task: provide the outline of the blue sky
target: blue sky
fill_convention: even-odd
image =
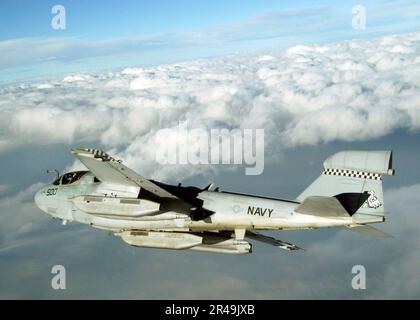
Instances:
[[[68,28],[65,32],[65,36],[81,36],[93,39],[142,34],[211,27],[231,22],[244,20],[259,13],[299,8],[308,8],[314,6],[326,6],[338,9],[350,8],[350,2],[345,4],[332,1],[300,1],[296,3],[291,1],[252,1],[248,0],[242,1],[235,0],[231,1],[194,1],[190,0],[172,1],[117,1],[113,0],[104,2],[99,0],[85,1],[66,0],[62,1],[12,1],[6,0],[1,3],[0,27],[2,40],[26,37],[37,37],[41,36],[52,37],[57,36],[56,32],[50,28],[51,7],[56,4],[61,4],[66,8],[68,16]]]
[[[228,54],[274,51],[293,45],[331,42],[350,39],[375,37],[386,34],[416,31],[420,25],[420,3],[412,0],[395,1],[391,0],[373,1],[362,1],[366,11],[366,29],[356,30],[352,28],[352,8],[361,1],[189,1],[69,1],[20,1],[1,1],[0,6],[0,83],[15,82],[60,75],[65,73],[97,71],[132,66],[153,65]],[[66,8],[66,30],[51,29],[52,8],[56,3]]]

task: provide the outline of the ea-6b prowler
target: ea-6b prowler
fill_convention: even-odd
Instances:
[[[341,227],[378,237],[389,237],[383,231],[373,228],[368,224],[384,222],[385,216],[382,183],[382,175],[393,175],[391,151],[341,151],[324,160],[324,169],[321,175],[294,200],[289,200],[222,191],[212,185],[202,188],[170,185],[144,178],[101,150],[86,148],[78,148],[71,152],[90,170],[65,173],[36,193],[35,200],[38,207],[50,215],[64,221],[75,221],[111,232],[132,246],[171,249],[183,249],[232,254],[244,254],[252,252],[251,244],[246,240],[251,239],[269,244],[287,250],[298,250],[298,246],[257,233],[258,230],[294,230],[330,227]]]

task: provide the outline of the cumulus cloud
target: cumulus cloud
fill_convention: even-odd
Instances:
[[[16,245],[18,240],[24,239],[33,235],[34,232],[44,229],[41,223],[43,216],[36,213],[40,213],[33,202],[33,197],[36,191],[40,189],[43,184],[41,183],[36,183],[15,194],[0,199],[0,209],[1,217],[3,222],[0,226],[0,246],[2,247],[12,245]]]
[[[215,170],[212,166],[190,168],[159,166],[155,160],[155,151],[166,146],[156,144],[156,135],[159,129],[177,127],[180,122],[186,122],[193,128],[208,130],[212,128],[261,128],[265,130],[266,158],[277,158],[281,149],[302,145],[312,145],[339,140],[349,141],[366,140],[384,136],[398,129],[415,130],[420,129],[420,94],[418,78],[420,71],[420,33],[411,33],[368,40],[358,40],[322,45],[296,46],[280,52],[256,56],[230,56],[143,68],[127,68],[122,71],[99,74],[72,74],[58,80],[8,86],[0,89],[0,107],[2,111],[0,122],[0,150],[6,150],[19,145],[60,143],[90,145],[99,143],[106,149],[115,153],[136,169],[161,178],[190,175]]]
[[[1,194],[7,191],[9,188],[7,185],[0,185],[0,194]]]

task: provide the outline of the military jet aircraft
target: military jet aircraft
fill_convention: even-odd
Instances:
[[[145,178],[124,165],[121,160],[117,160],[100,150],[89,148],[78,148],[71,151],[89,170],[70,172],[58,177],[55,181],[39,190],[35,196],[36,205],[46,213],[65,222],[74,221],[111,232],[130,245],[142,247],[191,250],[231,254],[245,254],[253,252],[249,239],[260,241],[287,250],[299,250],[298,246],[258,233],[261,230],[298,230],[331,227],[343,227],[373,236],[388,237],[386,233],[369,225],[386,221],[382,185],[382,175],[394,175],[391,151],[364,151],[358,150],[338,152],[325,160],[322,174],[294,200],[290,200],[223,191],[211,184],[204,188],[167,184]]]

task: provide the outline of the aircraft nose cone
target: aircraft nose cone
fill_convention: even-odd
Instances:
[[[35,203],[39,209],[44,210],[42,202],[43,197],[42,190],[40,190],[36,192],[34,198]]]
[[[39,202],[40,204],[40,191],[38,191],[35,193],[34,200],[35,204],[39,207],[40,206]]]

